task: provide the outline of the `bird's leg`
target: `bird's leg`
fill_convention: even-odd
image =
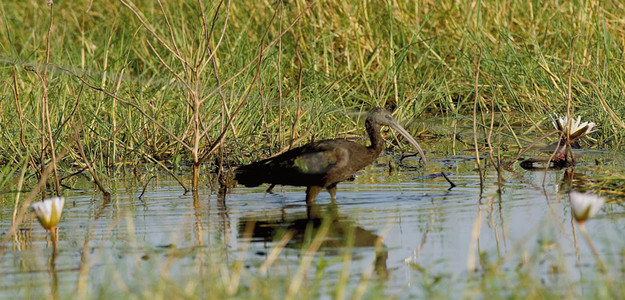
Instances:
[[[316,197],[322,189],[322,187],[318,186],[308,186],[306,192],[306,202],[307,206],[311,206],[314,202]]]
[[[321,211],[321,207],[317,204],[314,203],[310,205],[307,205],[307,216],[309,220],[316,219],[318,219],[322,217]]]
[[[326,188],[329,193],[331,197],[332,202],[335,203],[336,203],[336,194],[337,184],[335,183],[327,187]]]
[[[266,189],[266,193],[271,194],[273,194],[273,188],[274,188],[276,184],[272,184]]]

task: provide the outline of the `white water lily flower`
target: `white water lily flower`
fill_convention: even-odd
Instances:
[[[557,131],[558,130],[564,132],[568,135],[570,141],[580,138],[597,130],[593,127],[595,127],[596,124],[592,122],[585,122],[581,123],[581,116],[576,119],[572,118],[570,121],[566,115],[564,118],[559,118],[558,115],[554,113],[553,116],[550,115],[553,124]]]
[[[603,198],[591,193],[582,193],[574,191],[569,192],[570,199],[570,203],[574,217],[578,222],[582,223],[596,214],[601,207],[605,202]]]
[[[50,230],[55,227],[60,220],[64,204],[64,197],[55,197],[31,204],[31,208],[32,207],[38,219],[41,224],[46,230]]]

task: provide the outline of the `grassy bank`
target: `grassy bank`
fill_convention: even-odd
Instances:
[[[478,56],[481,51],[478,109],[486,114],[493,110],[504,114],[500,131],[509,131],[512,124],[526,135],[538,136],[550,129],[546,113],[565,111],[570,76],[575,114],[599,123],[602,129],[596,136],[598,147],[620,147],[623,131],[609,116],[592,86],[581,81],[580,76],[594,82],[617,117],[624,115],[622,104],[624,34],[619,21],[625,9],[620,3],[578,2],[540,5],[532,3],[501,3],[497,1],[455,2],[296,2],[242,4],[233,2],[199,4],[194,1],[163,3],[148,1],[129,3],[110,1],[57,1],[51,7],[40,1],[2,3],[3,16],[0,36],[2,68],[0,119],[1,129],[0,162],[14,165],[28,160],[31,171],[40,169],[40,161],[50,162],[53,152],[69,151],[63,165],[81,164],[76,135],[85,148],[86,156],[98,170],[108,166],[135,165],[145,161],[188,162],[212,162],[222,141],[229,160],[241,162],[240,155],[254,149],[252,157],[272,154],[292,143],[322,137],[364,134],[358,114],[374,106],[392,107],[401,121],[408,122],[439,116],[446,117],[471,116],[475,100],[474,80]],[[425,136],[437,133],[424,132],[417,121],[412,131]],[[569,76],[569,65],[573,64],[573,75]]]
[[[242,3],[236,2],[196,2],[56,1],[52,6],[39,1],[0,3],[3,17],[0,38],[1,49],[0,156],[0,184],[6,186],[18,171],[24,173],[27,187],[54,177],[47,187],[60,195],[66,179],[82,173],[94,179],[106,195],[106,177],[112,172],[137,170],[148,163],[173,175],[192,172],[192,184],[180,181],[185,190],[196,190],[199,182],[216,181],[199,176],[201,170],[227,170],[230,166],[267,156],[303,142],[324,137],[364,135],[362,113],[375,106],[387,107],[427,145],[429,141],[450,141],[448,152],[485,146],[487,141],[457,134],[431,131],[431,119],[472,119],[475,108],[477,133],[491,126],[491,113],[496,113],[492,140],[495,147],[525,147],[552,129],[548,114],[554,112],[565,114],[569,98],[573,114],[599,123],[601,130],[593,134],[593,147],[621,148],[624,131],[620,116],[625,115],[622,103],[624,34],[619,16],[625,14],[625,6],[615,2],[529,3],[469,2],[349,2],[311,1]]]

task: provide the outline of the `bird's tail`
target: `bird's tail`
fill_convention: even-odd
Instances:
[[[243,185],[247,187],[253,187],[261,185],[263,182],[262,180],[263,176],[259,172],[261,171],[256,168],[241,167],[234,170],[234,180]]]

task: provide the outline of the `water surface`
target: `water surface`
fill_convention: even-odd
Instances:
[[[426,169],[411,159],[400,162],[396,156],[383,156],[373,165],[358,174],[355,181],[339,184],[336,204],[332,203],[327,193],[320,193],[311,214],[304,202],[304,187],[276,187],[273,194],[267,194],[264,186],[253,188],[236,187],[224,196],[217,196],[205,185],[198,195],[186,194],[166,174],[160,174],[148,184],[145,194],[139,199],[145,182],[134,180],[115,180],[112,185],[113,200],[106,204],[90,184],[82,184],[82,189],[64,191],[66,205],[60,227],[59,251],[55,261],[54,273],[49,268],[51,253],[48,236],[31,217],[21,227],[24,236],[6,244],[0,266],[3,277],[0,286],[4,298],[51,295],[50,281],[57,282],[61,295],[70,295],[77,290],[81,261],[89,261],[86,285],[87,295],[143,294],[165,275],[183,288],[187,279],[211,270],[211,265],[232,266],[240,260],[249,279],[259,275],[273,248],[287,231],[293,235],[271,267],[271,277],[292,278],[315,234],[327,221],[328,232],[308,268],[306,280],[313,280],[320,269],[327,282],[321,285],[319,296],[334,296],[333,286],[348,265],[347,287],[352,293],[367,275],[381,284],[383,293],[404,298],[430,295],[427,286],[437,287],[443,296],[472,296],[481,275],[495,265],[507,276],[525,268],[544,286],[565,289],[575,288],[574,295],[589,295],[595,278],[599,278],[596,260],[572,220],[567,191],[589,185],[602,170],[594,166],[594,159],[601,161],[607,169],[623,171],[612,153],[588,151],[575,169],[526,171],[516,164],[503,173],[501,182],[493,168],[488,168],[481,181],[471,152],[453,156],[428,154],[431,160]],[[622,205],[609,202],[586,227],[614,279],[623,277],[624,225]],[[3,194],[0,225],[4,237],[10,226],[15,194]],[[442,170],[455,185],[453,189],[440,174]],[[396,167],[389,175],[389,161]]]

